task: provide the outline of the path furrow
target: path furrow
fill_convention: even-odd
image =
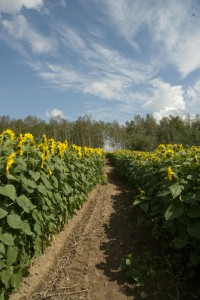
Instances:
[[[10,300],[40,300],[45,299],[54,300],[61,299],[104,300],[133,299],[132,288],[124,281],[124,277],[118,270],[120,264],[123,257],[127,252],[130,246],[131,239],[131,233],[133,230],[133,222],[130,221],[132,217],[130,210],[130,205],[131,198],[130,194],[124,191],[112,178],[112,168],[106,165],[106,171],[108,174],[109,182],[94,189],[80,211],[77,214],[66,226],[61,234],[56,237],[51,246],[47,248],[44,255],[35,261],[30,271],[31,277],[24,279],[19,292],[10,297]]]
[[[55,238],[42,256],[35,260],[29,271],[31,275],[23,279],[19,292],[12,295],[9,300],[127,300],[131,299],[140,300],[144,299],[153,300],[167,300],[171,299],[178,300],[182,299],[180,292],[180,280],[178,276],[174,276],[169,264],[167,266],[167,260],[159,241],[152,238],[147,225],[137,227],[137,221],[142,212],[138,207],[132,205],[133,199],[133,195],[120,180],[115,177],[112,167],[107,165],[105,170],[108,175],[109,183],[97,186],[90,194],[83,206],[71,220],[66,225],[62,232],[55,236]],[[135,262],[139,259],[145,267],[145,260],[149,254],[152,258],[152,264],[163,260],[153,277],[146,272],[144,276],[144,282],[127,283],[123,272],[119,271],[119,267],[124,257],[132,252]],[[138,266],[140,270],[144,266]],[[151,271],[151,265],[148,270]]]

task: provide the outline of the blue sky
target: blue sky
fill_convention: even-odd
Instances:
[[[33,115],[45,120],[58,115],[69,120],[76,120],[78,116],[91,115],[93,119],[108,121],[116,120],[122,123],[133,118],[137,114],[144,116],[149,112],[159,121],[163,116],[174,115],[183,116],[188,113],[192,116],[200,112],[200,0],[194,0],[22,0],[0,0],[0,115],[8,115],[12,118],[24,118],[29,115]]]

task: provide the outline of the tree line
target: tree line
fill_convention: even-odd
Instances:
[[[36,140],[41,139],[43,135],[61,141],[67,140],[70,145],[74,144],[82,146],[95,147],[93,148],[99,147],[108,150],[119,149],[142,150],[153,150],[160,144],[174,144],[172,143],[182,144],[185,146],[200,145],[200,116],[191,117],[189,114],[184,118],[177,116],[173,116],[163,117],[158,123],[152,115],[148,114],[144,118],[139,115],[135,115],[133,119],[122,124],[116,121],[111,122],[99,121],[93,120],[90,116],[86,115],[82,117],[78,117],[77,121],[69,121],[60,117],[52,118],[47,122],[35,116],[28,116],[23,119],[11,119],[8,115],[0,116],[0,132],[1,132],[9,128],[17,134],[21,133],[23,134],[28,132],[33,134]]]

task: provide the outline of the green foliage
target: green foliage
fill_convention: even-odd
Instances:
[[[169,246],[175,249],[183,251],[185,264],[190,268],[190,274],[194,274],[196,268],[200,266],[200,204],[199,200],[200,192],[200,147],[188,147],[184,149],[182,145],[166,145],[161,144],[154,152],[128,151],[118,151],[107,154],[114,165],[119,175],[126,179],[130,186],[138,191],[134,201],[134,205],[139,205],[152,224],[151,230],[153,237],[164,239]],[[141,219],[137,222],[142,223]]]
[[[100,149],[83,148],[76,146],[68,147],[66,143],[57,143],[44,137],[40,143],[35,143],[32,136],[29,134],[19,139],[11,138],[12,132],[9,130],[0,135],[0,158],[1,162],[0,167],[0,231],[0,300],[6,299],[13,289],[18,288],[22,276],[34,257],[36,257],[42,253],[53,237],[82,205],[91,189],[100,181],[102,176],[104,163],[104,157]]]
[[[165,270],[169,272],[171,268],[171,259],[170,257],[166,257],[158,256],[152,253],[152,252],[145,251],[141,253],[140,252],[140,256],[137,256],[133,254],[130,254],[125,257],[124,258],[119,268],[119,271],[121,271],[125,272],[125,276],[129,279],[133,280],[134,282],[138,284],[143,285],[147,279],[147,278],[151,278],[155,280],[160,274],[159,272],[164,269]]]

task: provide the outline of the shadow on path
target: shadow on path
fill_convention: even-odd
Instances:
[[[124,257],[132,252],[135,258],[142,256],[140,255],[146,251],[159,256],[159,245],[157,241],[152,240],[147,227],[143,228],[143,226],[137,228],[137,217],[142,214],[139,208],[131,206],[133,202],[134,193],[129,191],[124,183],[121,182],[119,178],[118,179],[112,170],[110,174],[108,174],[109,182],[115,185],[117,190],[116,195],[112,196],[112,204],[115,212],[111,214],[109,224],[105,226],[105,232],[109,241],[101,243],[101,250],[103,250],[106,257],[106,263],[101,263],[95,266],[99,269],[103,270],[104,274],[109,278],[109,281],[116,281],[120,287],[121,292],[127,296],[127,299],[134,299],[138,300],[142,299],[155,300],[159,300],[180,299],[178,298],[170,298],[171,291],[170,291],[167,272],[161,270],[159,274],[159,278],[154,279],[150,278],[146,278],[144,285],[128,283],[123,272],[118,271],[120,265]]]

